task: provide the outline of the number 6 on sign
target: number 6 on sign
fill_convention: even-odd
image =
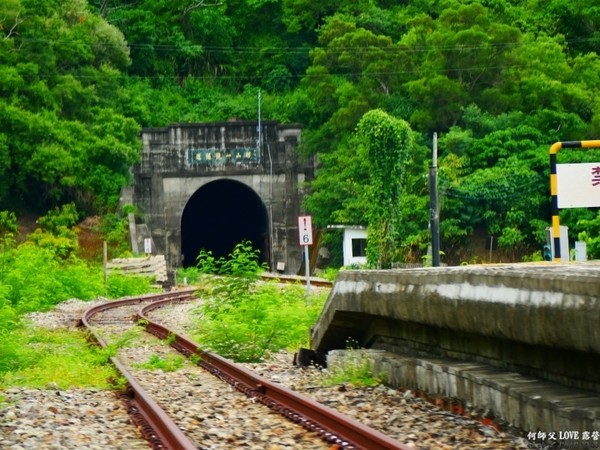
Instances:
[[[300,245],[313,245],[312,226],[312,216],[298,216],[298,224]]]

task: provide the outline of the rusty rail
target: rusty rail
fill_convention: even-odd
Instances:
[[[306,284],[306,278],[301,276],[293,275],[288,275],[269,273],[264,273],[261,275],[261,279],[271,281],[278,281],[282,283],[295,283]],[[320,278],[314,278],[310,277],[310,282],[312,286],[321,287],[332,287],[334,282]]]
[[[387,450],[407,450],[409,447],[388,436],[338,412],[282,386],[271,382],[232,362],[216,354],[202,350],[193,342],[184,335],[173,333],[165,327],[149,319],[146,315],[151,310],[162,307],[178,300],[172,299],[158,300],[139,309],[138,318],[144,322],[147,331],[162,339],[169,339],[171,346],[186,356],[196,355],[200,360],[198,364],[244,393],[266,405],[309,430],[317,433],[325,440],[346,449]]]
[[[91,308],[84,313],[82,322],[101,345],[107,346],[101,337],[94,333],[89,322],[93,315],[116,307],[140,304],[136,319],[144,324],[147,331],[162,339],[168,339],[172,347],[188,357],[193,355],[199,358],[199,365],[247,395],[257,400],[308,430],[316,433],[336,448],[351,450],[407,450],[411,448],[386,435],[317,402],[280,385],[273,383],[230,361],[216,354],[202,350],[193,342],[183,335],[175,333],[163,326],[149,319],[146,315],[149,311],[175,302],[186,301],[192,298],[194,289],[187,289],[179,291],[110,302]],[[197,448],[193,444],[159,406],[141,387],[118,359],[114,357],[110,359],[127,380],[127,396],[132,402],[131,410],[144,436],[154,448],[185,450]]]
[[[197,448],[170,418],[166,413],[137,382],[134,377],[121,362],[117,357],[110,357],[111,362],[127,381],[126,391],[123,397],[128,406],[128,410],[134,421],[139,427],[144,437],[154,449],[193,450]],[[96,314],[117,307],[153,301],[166,297],[170,299],[183,299],[191,297],[193,290],[187,290],[164,294],[159,294],[130,299],[119,300],[102,304],[88,309],[84,314],[80,323],[87,328],[93,337],[101,346],[106,347],[106,343],[92,328],[89,321]]]

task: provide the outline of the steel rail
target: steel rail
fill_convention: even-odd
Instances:
[[[234,363],[214,353],[201,350],[196,344],[184,335],[175,333],[162,325],[150,320],[146,314],[152,310],[180,300],[173,298],[156,301],[139,309],[137,318],[144,323],[147,331],[162,339],[168,339],[172,347],[189,357],[193,355],[199,358],[198,364],[244,393],[254,398],[306,428],[317,433],[325,440],[346,449],[385,450],[408,450],[410,447],[349,417],[282,386],[269,381]]]
[[[128,404],[128,410],[134,421],[140,428],[141,433],[154,449],[193,450],[197,448],[173,421],[169,418],[167,414],[137,382],[134,377],[117,357],[110,357],[111,362],[123,376],[126,380],[127,384],[126,392],[123,396]],[[90,321],[94,315],[107,310],[121,306],[133,305],[146,302],[151,302],[166,297],[170,299],[181,299],[188,298],[193,294],[193,290],[186,290],[176,292],[159,294],[130,299],[119,300],[105,303],[88,309],[82,316],[81,325],[85,326],[96,341],[103,347],[108,346],[100,335],[93,330]]]
[[[262,280],[269,281],[277,281],[283,283],[299,283],[305,285],[306,283],[306,278],[298,276],[288,275],[269,273],[264,273],[260,276]],[[321,287],[332,287],[334,282],[320,278],[310,278],[310,282],[312,286]]]

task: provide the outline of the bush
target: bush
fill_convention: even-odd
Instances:
[[[30,242],[27,242],[5,253],[0,256],[4,263],[0,271],[0,283],[9,287],[7,297],[12,307],[20,313],[49,309],[58,303],[69,298],[77,297],[83,300],[87,300],[104,293],[102,274],[101,269],[89,266],[84,262],[74,257],[70,257],[65,260],[48,248],[37,247]]]
[[[116,257],[129,256],[131,253],[129,239],[129,224],[127,214],[129,212],[135,213],[135,209],[126,206],[121,213],[109,213],[104,215],[99,225],[99,229],[97,230],[106,242],[108,250],[109,257]]]
[[[209,267],[220,275],[205,275],[200,293],[204,300],[203,306],[199,311],[199,319],[192,333],[202,346],[223,356],[241,362],[258,362],[273,352],[305,346],[309,336],[309,328],[316,320],[326,298],[326,292],[307,298],[305,288],[299,284],[282,286],[276,282],[260,282],[259,273],[264,269],[258,262],[258,254],[245,242],[236,247],[227,261],[215,261],[210,254],[205,254],[199,259],[201,266],[200,271],[206,273]]]
[[[577,228],[583,229],[577,235],[578,240],[586,242],[588,259],[596,259],[600,258],[600,211],[598,211],[593,219],[582,219],[577,222]]]
[[[257,362],[282,349],[296,349],[307,345],[310,326],[316,321],[326,298],[326,295],[315,295],[307,299],[305,288],[299,285],[282,286],[275,282],[267,282],[256,286],[245,295],[237,296],[234,301],[223,301],[218,305],[218,309],[214,309],[215,302],[207,302],[201,311],[201,315],[193,334],[203,347],[239,362]]]
[[[243,241],[234,248],[228,259],[223,258],[215,259],[211,252],[201,251],[198,257],[197,267],[200,274],[199,280],[202,285],[199,292],[200,296],[205,297],[205,311],[206,315],[214,316],[219,314],[222,309],[228,309],[234,306],[250,293],[260,277],[260,273],[266,271],[266,266],[259,264],[259,251],[252,248],[251,242]]]
[[[340,269],[332,267],[326,267],[320,274],[321,277],[327,280],[334,282],[337,277],[339,273]]]
[[[15,355],[18,346],[15,342],[15,332],[19,326],[19,318],[15,310],[10,303],[8,297],[8,293],[11,287],[0,284],[0,374],[6,369],[7,364],[11,363],[17,359]]]
[[[197,267],[189,267],[185,268],[181,268],[177,269],[177,277],[178,283],[184,283],[184,281],[190,284],[197,284],[200,279],[201,274]]]
[[[40,227],[26,238],[37,246],[49,249],[53,254],[62,258],[67,258],[75,253],[78,249],[78,239],[77,237],[79,230],[74,226],[77,222],[79,215],[74,204],[67,204],[49,211],[46,215],[39,218],[38,223]]]
[[[359,349],[356,342],[351,339],[347,340],[347,348],[342,357],[338,360],[329,362],[327,371],[325,371],[322,380],[323,386],[330,386],[348,383],[356,387],[373,386],[379,385],[383,380],[383,375],[377,376],[373,371],[373,365],[366,354]]]
[[[49,382],[65,388],[71,385],[88,386],[106,386],[106,379],[113,371],[105,365],[106,358],[90,348],[81,333],[51,332],[28,327],[22,319],[25,313],[49,310],[58,303],[71,298],[90,300],[105,294],[112,298],[151,292],[151,279],[114,274],[109,277],[106,292],[104,282],[102,267],[91,265],[71,255],[64,259],[49,247],[38,247],[29,242],[16,246],[5,239],[0,249],[0,372],[2,384],[44,387]]]
[[[115,298],[139,295],[157,291],[157,289],[153,288],[153,282],[152,278],[140,276],[126,275],[118,273],[113,273],[107,277],[107,290],[106,295],[110,298]]]

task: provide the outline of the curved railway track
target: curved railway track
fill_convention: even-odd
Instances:
[[[111,358],[112,362],[123,375],[127,385],[125,397],[129,404],[130,414],[152,447],[158,449],[185,449],[208,448],[208,444],[202,441],[206,435],[206,419],[198,420],[198,414],[192,411],[204,402],[201,388],[212,390],[219,389],[225,402],[233,402],[222,406],[220,411],[208,414],[222,418],[226,409],[243,410],[247,415],[246,420],[262,420],[275,412],[287,425],[270,421],[268,427],[281,427],[283,433],[289,433],[300,448],[366,449],[370,450],[389,449],[405,450],[409,447],[340,413],[280,385],[267,380],[238,365],[213,353],[204,351],[189,339],[149,319],[148,314],[151,310],[175,303],[189,301],[193,296],[193,289],[172,292],[105,303],[88,309],[83,316],[82,323],[100,344],[107,347],[122,339],[125,332],[136,328],[136,323],[142,323],[146,331],[160,339],[195,363],[194,370],[186,372],[188,378],[193,379],[194,389],[185,386],[182,396],[188,397],[183,416],[180,411],[169,411],[169,399],[156,400],[160,395],[160,381],[143,387],[134,374],[139,361],[132,357],[133,350],[121,349],[119,355]],[[161,352],[166,346],[147,341],[143,346],[151,352]],[[245,400],[234,399],[227,393],[232,390],[245,395]],[[231,423],[226,424],[230,429],[243,427],[243,417],[239,424]],[[255,411],[255,407],[268,408],[265,412]],[[222,440],[232,438],[221,431]],[[301,434],[297,432],[298,427],[307,431]]]

